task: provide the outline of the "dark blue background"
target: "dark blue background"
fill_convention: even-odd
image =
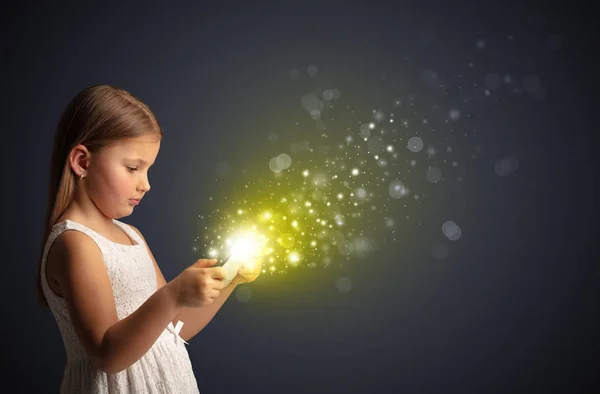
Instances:
[[[267,144],[271,129],[295,124],[304,88],[290,79],[289,69],[300,68],[306,81],[306,67],[314,63],[348,99],[372,103],[365,110],[391,104],[396,84],[416,93],[423,89],[418,75],[430,67],[451,78],[458,73],[481,84],[482,70],[503,70],[519,78],[535,72],[547,92],[543,100],[505,93],[497,103],[469,103],[481,132],[463,141],[470,145],[461,163],[470,163],[464,183],[438,195],[444,204],[444,214],[430,213],[427,228],[413,234],[409,249],[389,246],[367,262],[359,261],[348,270],[354,286],[348,294],[335,290],[335,271],[315,271],[252,283],[251,301],[242,304],[233,295],[209,326],[191,341],[190,354],[201,392],[320,393],[570,393],[599,391],[599,287],[597,123],[597,37],[592,11],[576,5],[547,3],[403,2],[300,2],[262,5],[129,2],[118,5],[90,1],[64,6],[18,4],[2,9],[2,105],[4,225],[2,286],[5,314],[2,326],[4,382],[15,382],[20,392],[58,392],[65,360],[61,337],[50,312],[35,306],[35,270],[45,204],[51,143],[58,117],[70,98],[85,86],[97,83],[117,84],[129,90],[153,107],[166,133],[151,179],[152,191],[131,217],[123,219],[141,228],[168,281],[200,256],[192,251],[193,239],[203,234],[197,219],[213,190],[216,162],[230,161],[236,171]],[[438,262],[431,257],[431,232],[449,217],[457,217],[464,236],[449,247],[449,258]],[[493,175],[494,162],[509,153],[519,158],[520,170],[505,179]],[[556,51],[547,47],[548,34],[559,34],[564,44]],[[478,144],[484,149],[475,163],[468,157]],[[487,41],[485,51],[474,50],[478,38]],[[430,98],[443,107],[453,98]]]

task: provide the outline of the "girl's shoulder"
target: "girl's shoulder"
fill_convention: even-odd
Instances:
[[[63,291],[61,284],[65,282],[66,278],[72,277],[76,270],[80,270],[92,266],[104,266],[102,254],[96,242],[88,235],[80,231],[71,231],[63,224],[64,228],[54,239],[48,247],[46,258],[46,276],[49,281],[49,285],[55,293],[62,295]]]

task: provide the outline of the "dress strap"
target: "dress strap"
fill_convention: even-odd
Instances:
[[[135,244],[141,245],[145,244],[145,243],[141,236],[128,224],[123,222],[116,219],[113,219],[114,224],[115,223],[125,231],[129,236],[132,239],[137,243]]]

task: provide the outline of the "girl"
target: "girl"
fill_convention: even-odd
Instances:
[[[222,267],[213,267],[216,260],[199,260],[167,284],[140,230],[117,219],[130,215],[149,190],[148,171],[155,161],[163,134],[155,116],[148,106],[123,89],[109,85],[96,85],[80,91],[68,105],[59,122],[51,159],[49,196],[37,279],[38,297],[43,306],[49,306],[58,326],[66,349],[67,360],[60,388],[60,393],[199,393],[185,343],[207,325],[238,284],[254,280],[262,268],[248,275],[240,274],[228,285],[224,287]]]

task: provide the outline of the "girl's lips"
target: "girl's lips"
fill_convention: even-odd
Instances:
[[[133,199],[128,200],[135,205],[138,205],[139,204],[139,200]]]

